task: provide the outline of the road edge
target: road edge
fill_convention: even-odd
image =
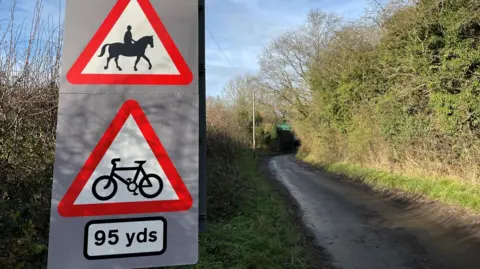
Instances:
[[[429,209],[433,209],[445,216],[455,218],[453,223],[457,229],[461,229],[468,234],[475,234],[480,226],[480,215],[472,213],[470,210],[438,200],[432,198],[420,193],[412,193],[399,189],[394,189],[380,188],[374,185],[368,183],[361,179],[352,176],[348,174],[331,172],[313,164],[293,156],[293,161],[313,171],[321,172],[331,178],[339,180],[353,187],[361,190],[372,195],[378,195],[389,200],[388,201],[389,205],[403,210],[407,210],[418,207],[428,207]]]
[[[272,187],[279,195],[286,206],[294,211],[294,223],[299,227],[302,234],[307,240],[308,246],[307,250],[311,260],[315,267],[313,268],[332,269],[338,269],[332,265],[333,258],[323,247],[315,243],[315,237],[308,227],[306,227],[302,221],[302,218],[304,213],[295,199],[291,196],[289,191],[282,183],[278,181],[275,174],[269,169],[269,162],[275,157],[283,155],[282,154],[259,155],[259,161],[257,161],[257,168],[265,177],[269,182]]]

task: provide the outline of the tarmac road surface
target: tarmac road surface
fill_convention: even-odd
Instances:
[[[269,159],[264,165],[271,179],[279,185],[295,204],[307,232],[314,238],[313,244],[325,254],[317,258],[329,261],[328,267],[350,269],[408,269],[412,268],[451,269],[480,269],[480,225],[471,226],[468,233],[454,224],[452,220],[433,206],[400,204],[383,194],[376,193],[363,185],[324,172],[296,160],[293,155],[281,155]]]

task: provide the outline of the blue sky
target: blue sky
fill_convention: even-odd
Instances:
[[[261,51],[271,40],[285,32],[301,25],[304,21],[309,10],[313,8],[318,8],[326,12],[334,13],[348,19],[359,18],[368,6],[368,0],[206,0],[206,26],[215,39],[234,68],[231,67],[208,32],[206,34],[207,88],[207,94],[213,96],[220,94],[226,82],[236,76],[236,72],[240,75],[249,73],[253,74],[258,70],[257,57]],[[29,24],[36,0],[17,0],[16,17],[19,21],[25,18]],[[49,14],[57,19],[59,12],[63,13],[64,0],[43,0],[43,12],[45,16]],[[0,0],[0,17],[5,19],[12,0]]]
[[[285,32],[293,29],[304,23],[309,9],[318,8],[325,12],[334,13],[348,19],[354,19],[360,17],[368,6],[368,0],[206,0],[207,7],[206,20],[206,25],[239,75],[254,73],[258,70],[257,57],[261,50],[268,45],[271,40]],[[208,31],[206,35],[207,65],[207,94],[212,95],[218,95],[227,81],[237,75],[218,48]]]

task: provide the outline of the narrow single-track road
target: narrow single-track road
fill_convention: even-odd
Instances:
[[[395,201],[383,194],[376,193],[365,186],[325,172],[298,161],[291,155],[280,155],[267,160],[269,175],[294,201],[300,214],[304,226],[314,238],[314,243],[328,255],[332,267],[348,269],[409,269],[413,268],[450,269],[480,269],[480,247],[479,232],[479,224],[460,228],[453,224],[454,220],[448,218],[448,214],[443,214],[432,206],[424,205],[407,205]],[[464,232],[469,228],[470,232]]]

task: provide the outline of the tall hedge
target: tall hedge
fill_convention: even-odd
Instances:
[[[476,160],[480,153],[480,2],[476,0],[425,0],[396,9],[390,16],[382,18],[377,25],[350,25],[339,31],[324,51],[311,65],[310,74],[313,97],[308,118],[295,120],[295,128],[302,140],[302,150],[320,161],[326,162],[349,161],[374,166],[394,168],[425,173],[435,173],[475,180],[480,170]]]

